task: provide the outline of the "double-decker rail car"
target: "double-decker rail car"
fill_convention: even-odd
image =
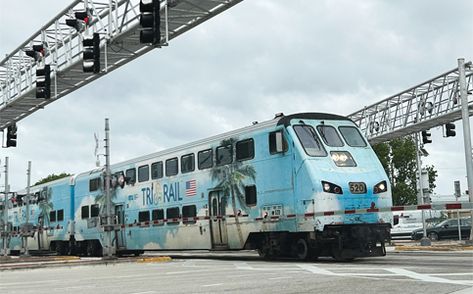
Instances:
[[[277,115],[274,119],[185,145],[112,165],[113,182],[112,199],[116,224],[114,234],[113,244],[117,254],[134,253],[138,254],[146,250],[225,249],[257,249],[260,254],[268,258],[287,256],[304,259],[320,256],[332,256],[338,259],[385,255],[384,243],[390,239],[391,213],[341,214],[323,214],[317,212],[342,210],[353,211],[357,209],[390,207],[392,203],[389,181],[377,157],[354,123],[343,116],[319,113],[301,113],[287,116]],[[49,218],[41,220],[48,229],[45,235],[51,249],[63,254],[72,253],[100,255],[104,246],[104,232],[101,222],[105,200],[103,170],[97,169],[35,188],[47,194],[34,204],[40,207],[51,207]]]

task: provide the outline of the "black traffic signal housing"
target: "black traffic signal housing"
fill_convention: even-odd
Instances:
[[[73,19],[66,19],[66,24],[71,27],[75,28],[76,30],[80,32],[85,30],[86,27],[90,25],[92,17],[91,16],[88,11],[78,11],[74,13],[75,18]]]
[[[432,142],[431,135],[430,131],[422,131],[422,140],[423,144],[433,143]]]
[[[34,59],[36,61],[38,61],[44,57],[45,53],[45,49],[43,45],[41,44],[39,45],[33,45],[31,50],[25,50],[25,54],[30,57]]]
[[[82,44],[83,42],[83,71],[86,72],[100,73],[100,38],[98,33],[94,33],[92,38],[84,38]]]
[[[16,124],[11,124],[13,125],[8,126],[7,130],[6,143],[6,147],[16,147],[17,145],[17,129]]]
[[[161,38],[160,29],[160,0],[140,0],[140,24],[143,29],[140,32],[140,43],[150,44],[158,44]]]
[[[36,71],[36,98],[40,98],[49,99],[51,96],[51,74],[50,65],[46,65],[42,68],[38,68]]]
[[[451,123],[447,123],[445,126],[446,133],[446,137],[453,137],[456,135],[455,126],[456,128],[455,124]]]

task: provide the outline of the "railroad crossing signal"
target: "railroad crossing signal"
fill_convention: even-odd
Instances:
[[[431,135],[430,131],[422,131],[422,140],[423,144],[433,143],[432,142]]]
[[[66,24],[71,27],[75,28],[77,31],[81,32],[85,30],[90,24],[92,18],[88,11],[79,11],[74,13],[75,19],[66,19]]]
[[[7,130],[6,147],[16,147],[17,145],[17,129],[16,124],[11,124],[13,125],[8,126]]]
[[[446,137],[452,137],[456,135],[455,126],[456,125],[452,123],[448,123],[445,125],[446,133]]]
[[[140,24],[143,29],[140,32],[140,43],[147,43],[158,44],[161,38],[160,31],[160,5],[159,0],[140,0]]]
[[[49,99],[51,96],[51,79],[50,75],[51,73],[50,69],[50,65],[46,65],[42,68],[38,68],[36,71],[36,98],[40,98]]]
[[[83,42],[83,71],[86,72],[100,73],[100,38],[98,33],[94,33],[92,38],[84,38],[82,44]]]

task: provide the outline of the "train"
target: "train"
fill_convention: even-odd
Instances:
[[[112,178],[110,182],[113,220],[112,237],[113,255],[136,254],[156,250],[257,250],[262,257],[269,259],[287,257],[304,260],[327,256],[340,260],[350,260],[361,257],[382,256],[386,254],[385,245],[390,239],[392,214],[388,212],[358,213],[320,213],[372,208],[392,207],[392,195],[389,180],[378,158],[354,122],[344,116],[325,113],[298,113],[290,115],[278,114],[272,119],[177,147],[111,165]],[[72,254],[92,256],[102,256],[105,247],[106,231],[103,226],[105,211],[105,168],[98,168],[32,187],[28,198],[25,190],[17,191],[8,202],[8,234],[2,231],[1,249],[5,243],[11,253],[21,253],[27,245],[29,251],[54,251],[62,255]],[[29,222],[25,221],[28,200]]]

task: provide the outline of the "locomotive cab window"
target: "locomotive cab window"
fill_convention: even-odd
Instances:
[[[90,217],[97,217],[99,216],[100,208],[99,210],[99,205],[97,204],[93,204],[92,206],[91,204],[90,211]]]
[[[231,163],[233,158],[232,159],[233,155],[232,145],[228,144],[230,145],[228,145],[217,147],[216,152],[216,164],[219,165],[223,165]]]
[[[171,208],[167,208],[166,210],[167,224],[174,223],[172,224],[179,223],[179,216],[180,218],[179,211],[179,207],[173,207]]]
[[[340,126],[339,129],[340,132],[348,145],[352,147],[366,147],[367,145],[365,141],[357,128],[349,126]]]
[[[255,184],[250,186],[246,186],[245,189],[245,202],[247,206],[255,206],[257,203],[257,192]]]
[[[247,140],[243,140],[236,143],[236,160],[242,161],[245,160],[253,159],[254,157],[254,140],[252,139],[245,139]]]
[[[328,146],[335,147],[340,147],[344,146],[344,144],[337,132],[335,128],[332,126],[324,125],[320,125],[316,127],[322,139]]]
[[[161,161],[153,163],[152,162],[151,169],[151,178],[154,179],[158,179],[163,177],[163,162]]]
[[[126,170],[125,176],[126,175],[127,184],[132,184],[136,183],[136,170],[135,168],[131,168],[131,169]]]
[[[138,182],[142,182],[150,180],[149,179],[149,165],[143,165],[138,168]]]
[[[173,176],[178,174],[178,160],[177,158],[174,158],[166,160],[166,176]]]
[[[89,218],[89,206],[82,206],[81,209],[81,219],[84,219]]]
[[[64,221],[64,211],[65,210],[61,209],[57,211],[57,219],[58,223],[60,221]]]
[[[181,157],[181,171],[182,173],[186,173],[191,172],[195,170],[195,156],[192,152],[192,154],[185,155]]]
[[[100,178],[93,178],[95,179],[90,179],[89,182],[89,190],[90,192],[97,191],[100,187]]]
[[[200,170],[210,168],[214,167],[213,166],[213,150],[211,149],[206,149],[208,150],[203,150],[198,152],[198,167]]]
[[[269,148],[270,154],[274,154],[283,153],[287,151],[288,149],[288,145],[282,130],[280,130],[269,133]]]
[[[305,151],[309,156],[320,157],[327,156],[327,153],[316,133],[313,127],[308,125],[294,125],[293,128],[297,135]]]

